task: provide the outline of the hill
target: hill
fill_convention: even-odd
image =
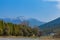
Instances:
[[[58,18],[49,22],[39,26],[39,27],[42,31],[49,32],[56,32],[60,30],[60,18]]]

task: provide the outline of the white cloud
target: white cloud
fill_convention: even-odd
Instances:
[[[59,10],[60,8],[60,0],[43,0],[46,1],[53,2],[57,2],[57,4],[56,6]]]

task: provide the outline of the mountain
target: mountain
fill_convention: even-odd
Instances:
[[[60,18],[58,18],[49,22],[39,26],[39,28],[43,31],[53,32],[58,31],[60,30]]]
[[[19,24],[24,20],[22,18],[18,17],[16,18],[0,18],[1,19],[6,22],[10,22],[14,24]],[[36,19],[32,18],[28,19],[25,19],[25,21],[28,21],[31,27],[32,26],[33,27],[34,26],[38,26],[44,24],[44,22],[42,22]]]
[[[2,20],[6,22],[11,22],[11,19],[9,18],[0,18],[0,20]]]
[[[44,24],[44,22],[42,22],[36,19],[32,18],[31,18],[27,20],[31,26],[38,26]]]
[[[14,23],[12,24],[17,24],[21,23],[21,20],[18,18],[0,18],[0,20],[2,20],[6,22],[6,23],[9,22]]]
[[[12,19],[11,22],[15,24],[20,24],[22,21],[18,18],[14,19]]]

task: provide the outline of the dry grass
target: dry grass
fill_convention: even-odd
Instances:
[[[39,39],[42,40],[60,40],[60,38],[54,38],[50,36],[43,36]]]
[[[51,36],[43,36],[38,39],[43,40],[60,40],[60,38],[54,38]],[[8,36],[10,37],[6,36],[0,36],[0,38],[25,38],[23,37],[17,36],[19,37],[13,36]],[[28,36],[28,38],[29,38],[29,37]],[[32,36],[32,38],[33,38],[33,37]]]

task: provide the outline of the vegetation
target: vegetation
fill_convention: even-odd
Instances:
[[[28,36],[29,37],[34,35],[35,36],[41,35],[39,29],[37,28],[33,28],[29,27],[29,23],[25,22],[25,21],[20,24],[7,23],[2,20],[0,20],[0,36]],[[38,35],[38,33],[39,33],[39,34]]]

